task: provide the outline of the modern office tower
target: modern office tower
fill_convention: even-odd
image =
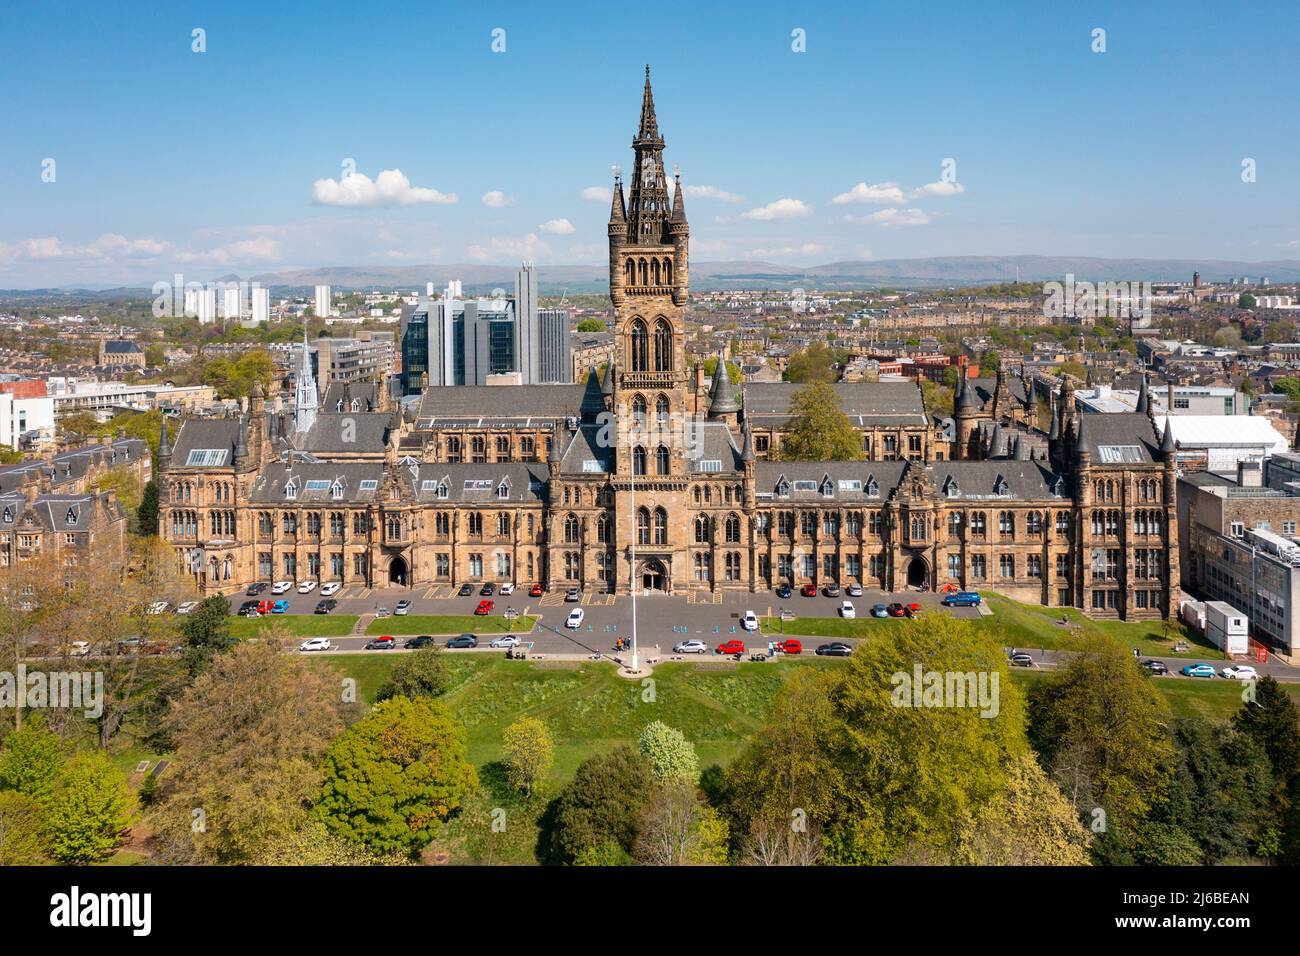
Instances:
[[[326,318],[330,316],[331,312],[331,287],[328,285],[317,285],[315,288],[315,313],[317,317]]]
[[[208,324],[216,321],[217,315],[217,289],[202,289],[197,292],[196,309],[199,324]]]
[[[515,282],[515,312],[514,343],[515,365],[512,370],[520,372],[524,384],[532,384],[542,381],[540,362],[540,331],[538,321],[536,271],[531,263],[524,263],[516,273]]]
[[[254,286],[251,290],[251,323],[256,324],[263,324],[269,321],[270,314],[269,305],[269,289]]]
[[[429,281],[426,285],[426,297],[431,299],[434,295],[434,283]]]
[[[572,381],[572,356],[569,311],[564,309],[544,309],[537,312],[540,343],[539,382],[550,383],[568,383]]]
[[[222,314],[224,319],[238,321],[241,315],[242,307],[242,295],[239,285],[223,289],[222,304]]]

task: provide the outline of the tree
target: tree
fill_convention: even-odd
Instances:
[[[581,855],[603,847],[615,847],[623,853],[630,853],[636,838],[638,817],[653,789],[653,778],[649,760],[625,744],[611,752],[590,757],[578,767],[574,777],[557,798],[554,816],[556,854],[561,862],[574,863]]]
[[[603,320],[591,318],[593,319],[585,319],[579,322],[577,326],[577,331],[585,333],[600,332],[605,331],[606,327]]]
[[[284,838],[305,823],[308,805],[318,792],[323,778],[319,763],[342,725],[342,698],[339,675],[331,669],[318,667],[282,649],[274,640],[245,641],[216,658],[174,701],[166,722],[175,746],[176,757],[156,823],[170,856],[180,861],[231,864],[256,860],[274,840]]]
[[[105,859],[116,849],[130,824],[135,802],[124,775],[101,750],[76,754],[64,764],[48,802],[47,820],[50,837],[50,855],[61,864],[85,864]]]
[[[523,790],[530,800],[535,782],[545,777],[553,762],[553,740],[547,725],[539,719],[523,716],[507,727],[503,735],[503,752],[508,769],[508,775],[511,785]]]
[[[1254,700],[1246,702],[1232,718],[1232,724],[1238,731],[1255,742],[1267,755],[1280,796],[1284,796],[1287,789],[1300,773],[1300,725],[1296,706],[1291,697],[1276,679],[1266,675],[1255,686]]]
[[[660,782],[675,779],[686,780],[693,784],[698,781],[700,772],[698,759],[694,746],[682,732],[657,720],[643,727],[638,739],[639,749],[649,760],[654,777]]]
[[[27,794],[10,790],[0,791],[0,866],[22,866],[41,865],[49,862],[49,839],[47,828],[46,810],[39,800]]]
[[[842,359],[841,355],[824,344],[818,343],[791,356],[785,371],[785,380],[795,383],[830,383],[838,380],[839,374],[836,366]]]
[[[55,781],[64,759],[62,741],[58,735],[46,729],[43,719],[32,716],[23,727],[8,734],[0,751],[0,791],[15,791],[43,801],[51,794]]]
[[[370,852],[365,846],[331,833],[319,818],[309,817],[298,828],[270,840],[249,862],[254,866],[342,866],[409,865],[410,859],[397,854],[378,856]]]
[[[956,862],[977,865],[1013,866],[1072,866],[1089,865],[1090,833],[1082,824],[1073,807],[1053,782],[1045,774],[1032,753],[1022,753],[1008,768],[1006,793],[983,809],[978,816],[970,836],[964,839],[956,855]]]
[[[206,668],[214,656],[229,649],[236,643],[230,632],[229,624],[231,611],[230,601],[222,595],[213,595],[203,600],[189,614],[184,616],[180,626],[181,635],[185,642],[184,661],[189,672],[193,677]]]
[[[137,510],[137,528],[140,535],[147,536],[156,536],[159,532],[159,494],[157,482],[151,479],[145,486],[142,492],[139,506]]]
[[[440,696],[447,688],[450,678],[445,659],[437,645],[428,645],[401,657],[391,671],[388,682],[378,692],[377,699],[381,701],[398,696],[409,698],[432,697]]]
[[[1256,298],[1249,292],[1240,294],[1237,303],[1237,308],[1248,309],[1254,309],[1256,306]]]
[[[661,778],[661,783],[641,812],[633,857],[642,864],[665,866],[704,865],[726,865],[729,828],[716,810],[703,803],[693,782],[681,776]]]
[[[792,395],[790,403],[790,420],[780,448],[782,460],[801,461],[831,461],[860,460],[863,456],[860,437],[842,410],[839,397],[829,385],[819,382],[801,388]]]
[[[377,704],[333,744],[325,758],[325,779],[316,809],[331,833],[362,843],[376,853],[416,852],[436,837],[442,824],[478,784],[477,774],[467,759],[467,732],[444,702],[427,698],[395,697]]]
[[[996,375],[1001,367],[1001,359],[998,353],[991,350],[987,350],[981,355],[979,369],[980,374],[986,376]]]

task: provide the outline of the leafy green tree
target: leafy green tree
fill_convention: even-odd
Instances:
[[[547,775],[553,763],[554,747],[552,736],[546,724],[537,718],[522,716],[507,727],[503,735],[503,752],[511,785],[523,790],[527,798],[531,799],[535,783]]]
[[[681,776],[663,778],[640,815],[634,855],[638,862],[648,865],[676,866],[691,865],[726,865],[728,858],[728,826],[716,810],[703,802],[693,782]]]
[[[105,859],[116,849],[130,824],[135,801],[123,773],[114,767],[108,755],[101,751],[78,753],[67,760],[59,774],[48,802],[47,822],[50,835],[50,853],[53,859],[62,864],[85,864]]]
[[[1237,308],[1248,309],[1254,309],[1256,306],[1256,298],[1250,293],[1242,293],[1239,297],[1237,303]]]
[[[661,721],[656,720],[645,726],[639,735],[638,742],[639,749],[650,762],[652,772],[657,781],[666,781],[676,779],[686,780],[693,784],[698,781],[700,771],[698,758],[694,746],[681,731],[671,727]]]
[[[48,799],[64,760],[63,745],[60,737],[46,728],[43,719],[38,715],[31,715],[21,728],[8,734],[0,751],[0,791],[16,791],[40,800]]]
[[[1078,866],[1090,864],[1089,850],[1091,836],[1070,803],[1043,771],[1032,753],[1023,753],[1008,768],[1006,793],[980,810],[970,838],[964,838],[954,861],[975,865],[1018,866]]]
[[[1266,754],[1273,771],[1273,778],[1280,796],[1284,796],[1287,789],[1300,773],[1300,725],[1296,706],[1291,697],[1273,676],[1266,676],[1256,683],[1254,702],[1245,702],[1232,719],[1232,724],[1241,733],[1255,742]]]
[[[436,837],[443,822],[479,784],[476,772],[467,759],[467,731],[443,702],[425,697],[414,699],[395,697],[378,704],[334,742],[325,758],[325,781],[316,808],[331,833],[362,843],[376,853],[416,852]]]
[[[980,374],[984,376],[996,375],[1001,366],[1001,360],[999,354],[994,351],[990,350],[984,352],[981,356],[979,368]]]
[[[604,321],[599,319],[592,318],[580,321],[577,326],[577,331],[584,333],[600,332],[605,331],[606,327]]]
[[[624,854],[630,854],[636,839],[638,817],[653,790],[653,778],[650,762],[642,755],[625,745],[610,752],[589,758],[578,767],[574,777],[557,798],[554,816],[555,846],[560,862],[572,863],[592,851],[605,852],[601,848],[615,847]]]
[[[144,487],[137,512],[137,527],[140,534],[146,536],[156,536],[159,532],[159,492],[156,480],[150,480]]]
[[[844,359],[842,354],[824,344],[818,343],[791,356],[785,371],[785,379],[790,382],[805,384],[818,382],[829,383],[837,381],[839,377],[837,366]]]
[[[401,657],[393,668],[388,681],[379,691],[377,699],[382,701],[399,696],[408,698],[439,697],[449,686],[450,676],[445,659],[437,645],[427,645]]]
[[[39,800],[27,794],[11,790],[0,791],[0,866],[20,866],[41,865],[49,862],[49,841],[47,829],[46,809]]]
[[[231,648],[237,642],[230,633],[231,602],[223,595],[214,595],[205,599],[187,615],[183,615],[180,631],[185,643],[184,661],[191,675],[196,675],[206,668],[214,656]]]
[[[790,418],[780,451],[782,460],[799,461],[831,461],[860,460],[863,456],[860,437],[844,413],[838,396],[828,384],[817,382],[795,392],[790,401]]]

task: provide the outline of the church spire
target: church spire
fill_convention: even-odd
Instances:
[[[306,326],[304,322],[304,332],[302,360],[297,383],[294,418],[294,431],[299,432],[307,431],[314,425],[318,401],[317,388],[312,371]]]
[[[645,82],[643,94],[643,101],[637,139],[638,141],[655,142],[662,144],[657,125],[650,79],[650,67],[648,63],[645,68]]]
[[[647,245],[666,244],[669,240],[664,226],[670,214],[666,175],[663,163],[664,142],[658,130],[647,65],[646,81],[640,123],[637,134],[632,144],[635,154],[635,161],[630,188],[627,217],[630,221],[629,239],[632,244]]]

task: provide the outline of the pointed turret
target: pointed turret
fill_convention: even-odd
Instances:
[[[650,67],[648,63],[645,68],[645,80],[640,121],[637,137],[638,140],[649,142],[657,141],[662,142],[658,130],[650,78]]]
[[[675,172],[674,179],[675,184],[672,214],[671,219],[674,224],[686,222],[686,216],[684,208],[684,194],[681,182],[680,172]]]
[[[248,420],[246,416],[241,414],[238,419],[236,445],[234,453],[234,457],[237,462],[242,462],[247,459],[249,455],[248,436]]]
[[[169,439],[168,424],[168,416],[164,413],[162,416],[160,436],[158,451],[158,457],[160,469],[165,469],[170,462],[172,454],[172,447]]]
[[[610,220],[611,233],[614,231],[614,227],[621,224],[625,229],[626,219],[626,208],[621,175],[616,173],[612,193],[612,202]]]
[[[1172,433],[1172,415],[1166,415],[1166,419],[1165,426],[1160,446],[1160,451],[1167,461],[1172,460],[1176,452],[1177,446]]]
[[[964,365],[959,388],[959,395],[957,403],[958,410],[977,410],[979,406],[978,399],[973,388],[968,381]]]
[[[1012,457],[1016,460],[1021,461],[1029,461],[1031,456],[1028,442],[1026,441],[1024,436],[1018,434],[1016,440]]]
[[[743,427],[744,442],[741,457],[742,462],[750,463],[756,460],[756,456],[754,450],[751,430],[747,420]]]
[[[1055,399],[1052,400],[1052,415],[1049,436],[1049,440],[1053,442],[1057,441],[1060,437],[1061,432],[1060,427],[1060,419],[1057,405]]]
[[[1141,380],[1136,406],[1136,412],[1142,414],[1147,414],[1149,407],[1149,400],[1147,380],[1145,373]]]
[[[615,385],[615,363],[612,358],[607,365],[605,374],[601,389],[603,396],[608,398],[613,396]]]
[[[719,352],[710,395],[710,406],[708,415],[709,419],[716,419],[735,414],[739,411],[739,406],[736,400],[735,389],[731,381],[724,352]]]
[[[1000,423],[995,423],[990,437],[989,458],[997,458],[1002,456],[1004,445],[1004,437]]]

